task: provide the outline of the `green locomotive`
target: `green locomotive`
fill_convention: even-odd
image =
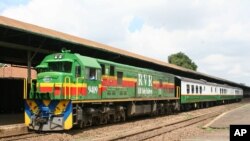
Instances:
[[[66,50],[63,50],[62,53],[58,53],[49,55],[36,67],[38,72],[37,79],[32,82],[32,86],[29,95],[25,102],[25,124],[31,129],[44,131],[61,130],[71,129],[75,124],[81,127],[90,126],[94,124],[105,124],[109,122],[113,122],[124,121],[128,117],[145,114],[152,114],[167,113],[173,111],[178,111],[180,107],[179,99],[180,93],[180,88],[176,90],[175,81],[175,76],[171,74],[131,66],[94,58],[73,54]]]

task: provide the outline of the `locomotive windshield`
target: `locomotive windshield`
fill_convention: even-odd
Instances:
[[[63,72],[70,73],[72,68],[72,62],[64,61],[60,61],[62,62],[48,62],[48,71],[51,72]]]

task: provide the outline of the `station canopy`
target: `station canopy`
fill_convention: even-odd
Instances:
[[[26,65],[30,61],[33,67],[37,66],[45,56],[51,53],[60,52],[62,48],[65,48],[71,50],[71,52],[76,53],[83,55],[107,60],[134,66],[147,68],[155,70],[162,71],[174,74],[179,76],[192,78],[195,79],[203,79],[207,81],[230,85],[237,86],[244,88],[249,88],[249,87],[230,81],[220,78],[205,74],[200,72],[194,71],[187,69],[161,61],[150,58],[116,48],[100,43],[74,36],[68,34],[26,23],[12,19],[6,17],[0,16],[0,63],[6,63],[22,65]]]

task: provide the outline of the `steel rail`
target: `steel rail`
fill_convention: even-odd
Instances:
[[[144,140],[148,139],[165,134],[173,131],[179,129],[184,128],[191,125],[201,122],[206,120],[217,116],[223,112],[212,112],[200,115],[190,118],[172,123],[168,123],[154,126],[154,127],[147,129],[140,129],[142,130],[124,132],[123,134],[111,136],[104,137],[93,139],[94,141],[105,140],[113,141],[116,140],[123,140],[121,139],[130,140]]]

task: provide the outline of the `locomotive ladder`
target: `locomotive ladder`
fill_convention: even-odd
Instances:
[[[78,87],[79,81],[80,80],[82,79],[83,81],[84,77],[77,77],[76,82],[76,100],[78,100],[79,90],[79,85]],[[80,84],[84,85],[83,84],[83,83],[80,82]]]
[[[71,97],[71,84],[70,77],[68,76],[64,78],[64,85],[63,83],[64,89],[64,99],[67,99],[67,94],[68,96],[68,99],[72,98]],[[68,95],[67,93],[67,86],[68,88]],[[68,83],[67,81],[68,79]]]

